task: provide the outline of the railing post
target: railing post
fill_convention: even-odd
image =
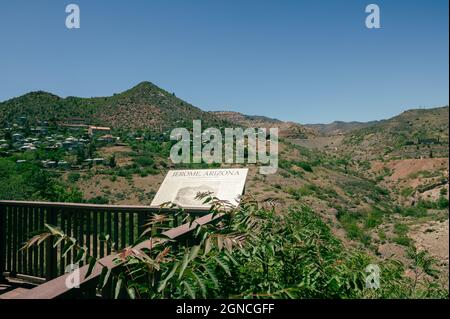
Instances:
[[[46,252],[46,260],[45,258],[46,264],[45,268],[46,270],[46,275],[45,277],[49,280],[57,277],[57,253],[56,248],[53,248],[54,241],[53,237],[47,241]],[[49,208],[47,211],[47,224],[54,226],[56,226],[57,220],[56,210],[53,208]]]
[[[2,204],[0,204],[0,282],[3,282],[5,279],[4,275],[6,260],[6,207]]]

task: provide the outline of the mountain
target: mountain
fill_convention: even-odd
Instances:
[[[177,126],[192,126],[192,119],[199,119],[209,126],[222,126],[226,123],[213,114],[202,110],[178,98],[172,93],[166,91],[149,82],[142,82],[134,87],[121,93],[108,97],[85,98],[73,97],[62,98],[47,92],[33,92],[0,103],[0,123],[11,122],[21,116],[26,116],[29,121],[46,120],[52,122],[62,121],[68,118],[80,118],[91,124],[110,126],[114,128],[139,129],[148,129],[156,131],[162,131]]]
[[[346,136],[343,142],[344,148],[351,156],[360,158],[371,159],[383,157],[386,159],[393,158],[448,157],[449,145],[449,106],[427,109],[414,109],[406,111],[390,119],[378,122],[370,126],[352,131]]]
[[[359,122],[355,121],[349,122],[339,121],[335,121],[328,124],[306,124],[305,126],[309,128],[313,129],[317,131],[322,135],[328,135],[345,134],[354,130],[360,129],[372,126],[382,121]]]
[[[121,93],[106,97],[83,98],[75,97],[62,98],[53,94],[41,91],[29,93],[0,103],[0,123],[11,123],[21,116],[26,116],[30,124],[40,120],[44,120],[55,123],[71,118],[84,119],[88,124],[108,126],[115,128],[129,129],[133,130],[140,129],[149,129],[155,131],[163,131],[176,127],[190,127],[193,120],[201,119],[204,127],[212,126],[217,127],[232,127],[236,126],[251,127],[278,127],[280,131],[280,136],[288,138],[308,138],[317,134],[314,130],[292,122],[286,122],[262,116],[250,116],[235,112],[205,112],[170,93],[149,82],[142,82],[134,87]]]
[[[244,127],[262,128],[266,128],[277,127],[279,130],[279,136],[285,138],[309,138],[317,136],[317,132],[313,129],[297,123],[291,122],[286,122],[276,119],[268,118],[270,117],[251,115],[246,115],[238,112],[224,111],[211,112],[218,117],[228,122],[237,124]]]

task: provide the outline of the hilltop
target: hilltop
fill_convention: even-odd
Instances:
[[[198,108],[178,98],[172,93],[166,91],[149,82],[142,82],[134,87],[121,93],[108,97],[83,98],[73,97],[62,98],[50,93],[40,91],[26,94],[0,103],[0,123],[11,122],[16,118],[22,115],[26,115],[29,121],[42,120],[53,122],[59,121],[69,118],[80,118],[91,124],[134,130],[139,129],[147,129],[155,131],[162,131],[177,126],[185,126],[191,124],[193,119],[200,119],[208,125],[223,126],[223,121],[210,113],[204,112]]]

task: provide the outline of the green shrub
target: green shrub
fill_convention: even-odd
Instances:
[[[80,174],[75,172],[72,172],[68,174],[67,180],[71,183],[75,183],[79,180],[81,176]]]
[[[319,189],[316,185],[310,184],[308,184],[303,186],[298,189],[298,192],[300,196],[309,196],[315,194]]]
[[[378,232],[379,239],[382,241],[385,241],[387,238],[386,234],[384,230],[380,229]]]
[[[403,236],[396,236],[398,237],[394,237],[393,240],[395,243],[400,245],[409,247],[411,244],[411,239],[407,237]]]
[[[367,214],[364,221],[364,226],[367,228],[372,228],[376,227],[382,223],[383,221],[384,212],[383,212],[379,210],[373,210]]]
[[[346,232],[348,238],[352,240],[356,240],[366,245],[370,244],[371,238],[366,232],[360,225],[360,220],[361,222],[362,217],[360,213],[354,213],[339,209],[337,214],[337,218]]]
[[[173,245],[159,245],[145,251],[145,255],[136,255],[131,249],[129,254],[125,254],[123,262],[109,278],[114,284],[113,290],[116,296],[122,298],[244,298],[377,298],[447,298],[446,290],[419,279],[419,284],[405,275],[405,267],[397,261],[375,261],[364,252],[356,249],[351,252],[334,236],[327,225],[308,207],[296,207],[283,216],[271,211],[266,211],[251,203],[243,202],[241,207],[231,215],[226,215],[214,224],[204,225],[192,234],[192,241],[183,241]],[[380,290],[365,289],[366,267],[376,262],[382,271]],[[150,234],[157,236],[171,224],[170,216],[159,215],[150,223],[143,239],[149,239]],[[416,253],[411,266],[413,270],[423,269],[427,274],[433,274],[433,261],[422,253]],[[77,239],[57,233],[63,240],[73,242]],[[106,282],[100,281],[100,287],[105,286]],[[189,218],[180,211],[181,217]]]
[[[405,224],[400,223],[396,223],[395,225],[394,223],[394,232],[397,236],[393,239],[394,242],[400,245],[406,246],[410,246],[412,243],[411,239],[407,236],[408,230],[409,232],[409,227]]]
[[[405,187],[407,188],[403,188],[400,192],[400,194],[401,196],[406,198],[411,196],[412,194],[413,196],[414,190],[412,187]]]
[[[313,170],[311,166],[311,165],[306,162],[305,162],[299,161],[301,162],[296,162],[295,164],[303,169],[304,171],[309,172],[313,172]]]
[[[423,217],[427,215],[427,210],[425,207],[418,205],[419,206],[415,206],[404,208],[399,208],[395,211],[398,212],[403,216],[418,217]]]
[[[105,197],[101,196],[97,196],[88,200],[87,201],[88,203],[95,204],[108,204],[109,202],[109,200]]]
[[[141,156],[134,159],[134,162],[140,166],[144,167],[153,166],[155,164],[154,160],[150,157],[145,156]]]
[[[440,209],[447,209],[448,211],[449,207],[449,200],[443,196],[442,196],[438,199],[437,203],[437,207]]]

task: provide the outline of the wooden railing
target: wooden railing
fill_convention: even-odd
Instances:
[[[111,253],[135,243],[142,231],[142,227],[150,216],[160,211],[159,209],[146,206],[126,206],[38,202],[12,201],[0,201],[0,280],[4,272],[12,276],[21,274],[50,280],[63,275],[67,265],[72,264],[75,257],[73,251],[68,253],[63,257],[63,246],[54,248],[52,241],[47,241],[45,246],[33,247],[27,250],[20,250],[24,243],[35,234],[40,233],[45,230],[45,223],[59,227],[64,233],[77,239],[79,244],[86,247],[90,255],[97,259],[106,258],[111,258]],[[113,244],[99,240],[101,234],[109,235]],[[206,211],[197,211],[196,213],[205,215]],[[173,227],[179,226],[174,218]]]
[[[116,254],[111,254],[99,260],[90,275],[86,276],[88,271],[89,265],[79,268],[80,280],[79,288],[68,288],[66,285],[66,279],[71,274],[66,274],[49,281],[39,286],[17,296],[16,299],[44,299],[67,298],[97,298],[96,289],[103,267],[107,267],[113,274],[122,263]],[[208,214],[196,219],[191,223],[184,224],[162,233],[167,239],[160,238],[147,240],[135,246],[134,249],[138,250],[147,248],[150,249],[165,242],[169,239],[178,240],[189,238],[191,233],[199,226],[209,223],[221,218],[222,214]],[[114,294],[115,278],[111,276],[106,286],[101,290],[101,298],[113,298]]]

